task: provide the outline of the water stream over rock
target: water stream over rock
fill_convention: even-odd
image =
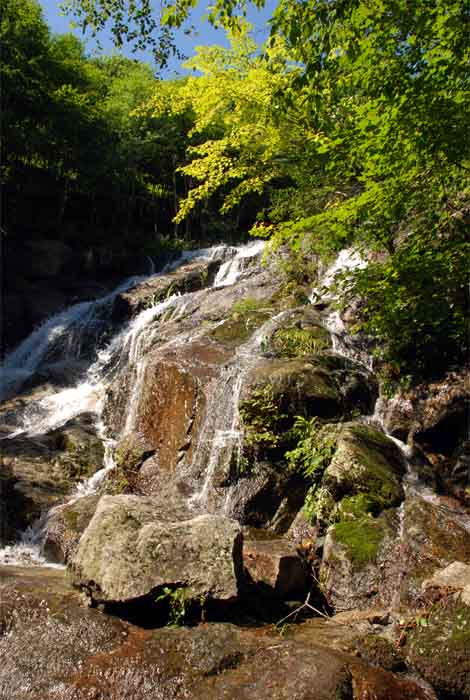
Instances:
[[[318,596],[338,612],[378,608],[393,616],[422,605],[425,580],[452,562],[470,561],[470,518],[465,505],[439,491],[440,476],[411,429],[389,430],[392,415],[410,410],[405,399],[380,397],[368,340],[348,333],[349,324],[335,307],[334,278],[339,271],[366,265],[356,251],[344,251],[322,275],[306,306],[284,298],[279,275],[261,264],[262,242],[237,247],[223,246],[188,252],[156,274],[149,260],[149,276],[127,280],[104,298],[76,305],[50,318],[5,359],[2,369],[0,508],[0,564],[42,570],[66,565],[92,604],[102,604],[111,610],[150,609],[161,590],[184,591],[189,600],[231,605],[254,590],[282,600],[305,596],[314,581],[322,581]],[[314,487],[303,473],[287,468],[285,455],[296,446],[292,438],[299,417],[315,428],[309,448],[321,457]],[[402,689],[390,697],[434,699],[433,691],[389,675],[388,683]],[[313,529],[301,512],[305,501],[315,508],[316,525]],[[336,693],[345,681],[339,669],[331,687]]]

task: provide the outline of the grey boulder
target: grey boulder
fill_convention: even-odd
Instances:
[[[177,522],[159,519],[158,507],[153,499],[126,495],[102,497],[95,513],[83,535],[71,563],[75,584],[85,589],[95,602],[124,602],[150,594],[162,586],[184,587],[187,599],[205,599],[230,600],[238,596],[238,584],[243,571],[242,562],[242,536],[240,526],[235,521],[217,515],[202,515],[189,520]]]

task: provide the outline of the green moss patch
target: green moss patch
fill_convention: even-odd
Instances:
[[[254,331],[266,322],[272,315],[274,310],[270,301],[247,298],[238,302],[233,306],[230,317],[211,331],[210,336],[219,342],[231,346],[236,346],[244,342],[250,338]]]
[[[343,545],[353,566],[361,567],[376,560],[379,549],[387,531],[385,524],[381,519],[376,519],[365,517],[358,520],[345,520],[334,525],[334,536],[337,542]]]

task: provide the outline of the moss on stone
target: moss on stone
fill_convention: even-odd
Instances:
[[[381,511],[381,503],[370,493],[360,493],[352,496],[343,498],[339,505],[338,512],[340,520],[357,519],[361,519],[370,515],[377,516]]]
[[[260,300],[248,298],[235,303],[229,318],[217,326],[211,331],[210,336],[219,342],[231,346],[236,346],[246,341],[253,333],[258,328],[270,318],[273,312],[273,308],[270,300]]]
[[[368,563],[376,561],[377,555],[381,544],[386,534],[386,529],[383,522],[379,519],[374,519],[370,517],[365,517],[358,520],[345,520],[334,525],[333,529],[335,540],[346,548],[348,556],[353,566],[361,567]]]
[[[461,601],[460,597],[456,595],[443,600],[433,606],[427,620],[426,626],[417,625],[414,629],[409,632],[405,651],[409,660],[416,669],[441,693],[451,693],[453,697],[470,697],[470,608]]]

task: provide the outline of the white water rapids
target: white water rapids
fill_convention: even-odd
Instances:
[[[107,343],[103,341],[113,330],[110,318],[113,303],[117,296],[148,278],[135,277],[127,280],[103,298],[74,305],[48,319],[6,357],[0,369],[0,401],[15,394],[38,373],[56,369],[59,363],[65,369],[80,360],[88,363],[79,380],[70,386],[58,389],[50,388],[45,396],[29,402],[15,413],[16,423],[9,434],[1,439],[8,440],[22,435],[31,437],[44,435],[84,413],[92,413],[95,417],[96,432],[104,444],[105,456],[102,468],[91,477],[76,487],[67,502],[97,492],[107,472],[114,468],[113,450],[116,442],[110,438],[102,418],[106,390],[118,371],[129,366],[134,374],[123,433],[131,432],[143,380],[146,354],[159,332],[159,321],[170,313],[173,320],[183,313],[190,294],[172,295],[137,314],[124,328],[117,330]],[[221,246],[182,253],[178,260],[166,266],[160,274],[166,274],[185,264],[198,259],[219,261],[221,265],[212,286],[219,287],[234,284],[259,257],[264,244],[258,242],[239,247]],[[43,513],[40,519],[21,534],[18,542],[0,548],[0,563],[15,564],[47,564],[41,552],[41,547],[47,525],[48,513]],[[84,351],[85,342],[93,351],[90,359]]]

